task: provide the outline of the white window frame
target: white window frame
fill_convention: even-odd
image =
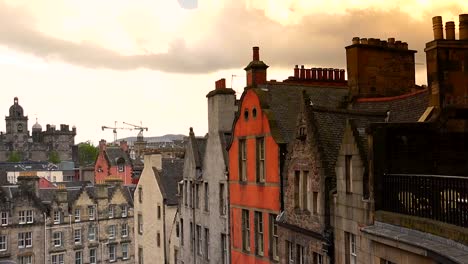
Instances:
[[[81,244],[82,242],[82,230],[79,228],[76,229],[75,228],[73,232],[74,236],[74,243],[77,244]]]
[[[108,245],[108,254],[109,262],[115,262],[117,258],[116,254],[117,252],[116,248],[117,249],[115,244],[112,244]]]
[[[350,253],[349,251],[350,257],[350,264],[356,264],[357,262],[357,253],[356,242],[356,238],[355,234],[349,233],[349,247]]]
[[[95,220],[95,207],[93,206],[89,206],[88,209],[88,219],[91,220]]]
[[[80,222],[81,220],[81,212],[80,208],[75,208],[74,213],[74,221],[76,222]]]
[[[116,236],[116,230],[115,225],[110,225],[108,228],[108,238],[110,239],[114,239]]]
[[[138,214],[138,220],[137,218],[138,224],[138,230],[139,234],[143,234],[143,216],[142,214]]]
[[[1,222],[1,226],[7,226],[9,221],[8,222],[9,218],[9,212],[5,211],[2,211],[0,215],[1,220],[0,224]]]
[[[121,226],[121,237],[128,237],[129,233],[128,235],[128,225],[127,223],[123,223]]]
[[[121,244],[122,250],[122,259],[124,260],[129,259],[129,244],[127,243],[123,243]]]
[[[97,249],[95,248],[90,248],[89,251],[89,263],[92,264],[96,264],[97,262]]]
[[[245,209],[243,209],[242,212],[242,237],[243,245],[242,247],[244,251],[250,252],[250,211]]]
[[[34,222],[34,215],[33,210],[26,210],[26,223],[30,224]]]
[[[209,255],[210,243],[210,237],[209,230],[206,226],[205,229],[204,233],[205,239],[204,243],[205,251],[205,259],[207,260],[211,259],[209,257],[210,253]]]
[[[66,263],[64,261],[65,256],[64,253],[58,253],[60,254],[55,254],[51,255],[51,263],[54,264],[62,264]]]
[[[257,182],[262,183],[264,183],[266,178],[265,156],[265,137],[258,137],[256,140],[256,178]]]
[[[227,235],[225,234],[221,234],[222,252],[222,263],[220,264],[228,264],[228,256],[227,239]]]
[[[114,205],[109,205],[108,208],[108,215],[109,219],[115,218],[114,217],[115,208]]]
[[[275,220],[276,220],[276,215],[270,213],[269,217],[270,239],[269,239],[271,251],[272,256],[273,260],[279,260],[279,241],[278,230],[278,226]]]
[[[128,209],[126,205],[122,205],[121,208],[121,217],[127,217],[128,215]]]
[[[288,241],[286,241],[287,247],[287,260],[289,264],[294,264],[294,255],[295,257],[294,250],[294,244],[292,242]]]
[[[302,245],[296,244],[296,264],[305,264],[305,249]]]
[[[93,225],[89,225],[88,228],[88,240],[91,241],[95,241],[96,239],[96,227]]]
[[[32,232],[22,232],[18,233],[18,248],[28,248],[32,247]]]
[[[255,230],[255,250],[256,255],[261,256],[265,255],[264,254],[264,229],[263,212],[256,211],[254,212]]]
[[[201,225],[196,225],[196,229],[197,243],[197,249],[198,255],[202,256],[203,254],[203,240],[202,229]]]
[[[62,232],[53,232],[52,236],[52,240],[54,247],[58,247],[62,246]],[[55,236],[58,235],[58,237]]]
[[[0,235],[0,251],[6,251],[8,248],[8,236],[6,235]]]
[[[22,256],[18,257],[18,264],[32,264],[33,262],[33,256],[31,255],[27,256]]]
[[[19,211],[19,224],[26,224],[26,211],[22,210],[23,211]]]
[[[83,253],[80,249],[80,251],[75,251],[75,264],[83,264]]]
[[[60,224],[61,220],[61,212],[57,210],[54,210],[53,217],[53,223],[56,224]]]

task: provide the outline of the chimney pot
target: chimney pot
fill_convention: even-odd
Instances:
[[[311,69],[312,75],[312,77],[311,75],[312,80],[317,80],[317,68],[313,68]]]
[[[340,69],[340,79],[339,77],[340,81],[345,81],[345,70],[344,69]]]
[[[443,28],[442,17],[440,16],[436,16],[432,18],[433,26],[434,41],[435,40],[437,40],[444,39],[443,34]]]
[[[300,79],[299,78],[299,69],[298,65],[295,65],[294,72],[294,78]]]
[[[328,80],[332,81],[334,79],[333,74],[334,76],[334,70],[333,68],[329,68],[328,71]]]
[[[446,35],[446,39],[449,40],[455,40],[455,23],[452,21],[448,21],[450,22],[446,22],[445,27]]]
[[[259,58],[259,47],[255,46],[254,48],[253,46],[253,61],[257,61],[261,60]]]
[[[319,80],[323,80],[323,75],[322,68],[317,68],[317,79]]]
[[[305,79],[305,70],[304,65],[301,65],[300,74],[300,79]]]
[[[468,40],[468,14],[460,14],[459,17],[459,39],[462,40]]]
[[[368,44],[368,39],[366,38],[361,38],[360,43],[366,45]]]
[[[225,78],[223,78],[215,82],[215,88],[216,90],[221,89],[225,89],[226,87],[226,82]]]
[[[309,80],[310,78],[311,80],[311,69],[306,69],[305,72],[305,79]]]
[[[339,75],[340,77],[339,70],[340,69],[334,69],[334,80],[337,81],[339,80]]]
[[[354,37],[352,40],[352,44],[354,45],[355,44],[359,44],[360,42],[360,38],[358,37]]]

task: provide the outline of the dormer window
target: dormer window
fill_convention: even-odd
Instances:
[[[301,126],[299,129],[299,132],[297,138],[301,140],[304,140],[306,137],[306,128],[305,126]]]
[[[55,224],[59,224],[61,219],[61,212],[57,210],[55,212],[54,210],[53,219],[53,223]]]
[[[123,158],[118,158],[117,163],[118,168],[118,172],[124,172],[125,170],[125,159]]]

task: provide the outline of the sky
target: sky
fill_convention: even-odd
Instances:
[[[392,37],[408,43],[410,49],[416,50],[416,84],[426,84],[424,44],[433,39],[431,17],[442,14],[444,22],[454,20],[458,29],[458,14],[468,13],[468,1],[462,0],[398,0],[390,1],[368,0],[179,0],[0,0],[0,81],[1,85],[0,110],[6,117],[16,95],[29,118],[29,130],[37,120],[45,128],[46,124],[77,126],[76,143],[89,140],[96,145],[100,139],[113,140],[112,130],[101,131],[101,126],[110,126],[127,127],[123,122],[149,127],[145,135],[188,134],[189,127],[193,127],[196,135],[204,135],[207,131],[207,109],[206,94],[213,89],[216,80],[226,78],[227,86],[232,87],[239,98],[245,85],[245,73],[243,69],[252,59],[252,46],[260,46],[260,58],[269,65],[268,79],[282,80],[292,75],[294,66],[346,68],[345,48],[354,36],[381,39]],[[138,130],[118,130],[118,137],[137,136]],[[5,122],[1,121],[0,131],[5,131]]]

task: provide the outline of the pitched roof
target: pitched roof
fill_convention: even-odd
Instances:
[[[112,146],[108,146],[104,152],[106,156],[106,157],[111,165],[112,166],[116,166],[119,159],[122,158],[125,160],[125,165],[130,165],[133,163],[132,162],[128,153],[123,150],[119,147]]]
[[[229,158],[227,148],[230,141],[231,143],[232,136],[232,132],[226,132],[220,131],[219,133],[220,141],[222,149],[224,161],[226,166],[227,167],[229,163]]]
[[[189,139],[191,143],[192,151],[194,157],[193,157],[195,162],[196,168],[202,168],[203,166],[203,159],[205,154],[207,139],[206,137],[195,137],[194,133],[192,128],[190,128]]]
[[[178,199],[177,195],[178,191],[178,183],[182,180],[183,176],[184,160],[182,159],[177,159],[172,158],[168,159],[162,159],[162,169],[159,173],[155,167],[153,167],[153,171],[157,181],[167,205],[178,205]]]
[[[332,87],[310,86],[299,85],[279,83],[278,84],[268,83],[252,90],[258,95],[263,112],[267,115],[274,140],[278,143],[288,143],[293,137],[296,127],[296,119],[299,112],[299,106],[302,102],[302,92],[305,91],[314,106],[340,107],[348,94],[348,89],[341,87]]]

